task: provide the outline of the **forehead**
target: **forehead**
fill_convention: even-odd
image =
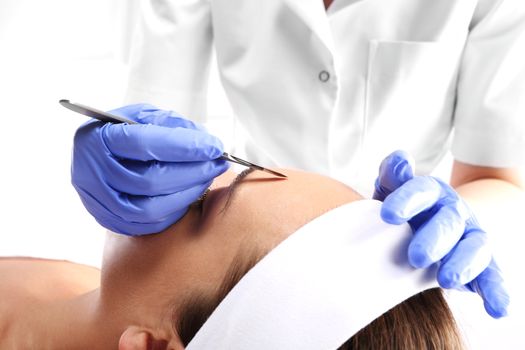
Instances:
[[[242,201],[250,202],[254,199],[259,199],[259,205],[252,203],[256,206],[260,206],[267,207],[271,203],[278,206],[281,204],[290,211],[302,212],[307,208],[317,208],[324,211],[352,200],[360,196],[348,186],[338,181],[325,176],[302,171],[285,169],[276,169],[280,172],[285,173],[288,177],[285,179],[260,171],[256,171],[251,173],[241,181],[236,192],[239,193],[235,195],[240,203]],[[295,204],[298,206],[288,208],[289,204]]]
[[[252,236],[260,242],[266,242],[272,246],[281,241],[302,226],[316,217],[331,209],[361,197],[349,187],[333,179],[319,175],[295,170],[277,169],[277,171],[285,173],[289,178],[282,179],[263,172],[257,171],[250,174],[239,183],[231,199],[228,207],[223,213],[222,222],[238,229],[250,231]],[[220,180],[215,186],[221,186]]]

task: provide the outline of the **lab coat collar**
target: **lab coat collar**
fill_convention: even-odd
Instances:
[[[318,37],[322,43],[326,46],[329,51],[332,52],[334,47],[333,38],[326,11],[322,0],[285,0],[285,5],[287,5]]]

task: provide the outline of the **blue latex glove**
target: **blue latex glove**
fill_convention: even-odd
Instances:
[[[84,205],[101,225],[112,231],[128,235],[140,235],[160,232],[180,219],[188,211],[188,206],[199,198],[210,185],[213,179],[229,168],[224,160],[215,160],[223,154],[223,145],[219,139],[209,134],[200,126],[179,116],[175,112],[160,110],[147,104],[137,104],[123,107],[110,112],[137,121],[141,125],[114,124],[91,120],[80,127],[75,134],[72,167],[72,183],[79,194]]]
[[[385,222],[393,224],[409,223],[415,234],[408,247],[408,258],[411,265],[417,268],[425,268],[434,263],[439,263],[437,279],[442,288],[467,289],[476,292],[482,297],[486,311],[495,319],[506,315],[509,302],[509,296],[503,285],[502,275],[492,256],[486,233],[482,230],[473,214],[467,205],[449,185],[436,178],[428,176],[414,176],[412,158],[404,151],[396,151],[382,161],[375,185],[374,199],[383,201],[381,216]]]

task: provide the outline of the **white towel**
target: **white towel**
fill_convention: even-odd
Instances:
[[[421,291],[437,286],[435,279],[435,270],[417,270],[408,266],[406,248],[412,232],[407,224],[396,226],[384,223],[379,216],[381,202],[364,200],[354,202],[329,211],[299,229],[274,249],[243,277],[212,314],[188,346],[187,350],[202,349],[284,349],[336,349],[357,332],[376,318],[396,305]]]

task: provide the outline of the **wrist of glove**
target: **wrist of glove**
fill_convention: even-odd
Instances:
[[[393,224],[409,223],[414,233],[413,237],[408,247],[408,259],[411,265],[417,268],[425,268],[435,263],[439,264],[437,279],[442,288],[468,289],[477,293],[483,298],[486,311],[495,318],[505,316],[509,301],[509,296],[503,285],[502,274],[493,258],[487,235],[479,225],[471,210],[454,189],[440,179],[428,176],[414,176],[413,160],[406,152],[398,151],[388,156],[381,164],[379,174],[375,184],[374,198],[383,201],[381,216],[385,222]]]

